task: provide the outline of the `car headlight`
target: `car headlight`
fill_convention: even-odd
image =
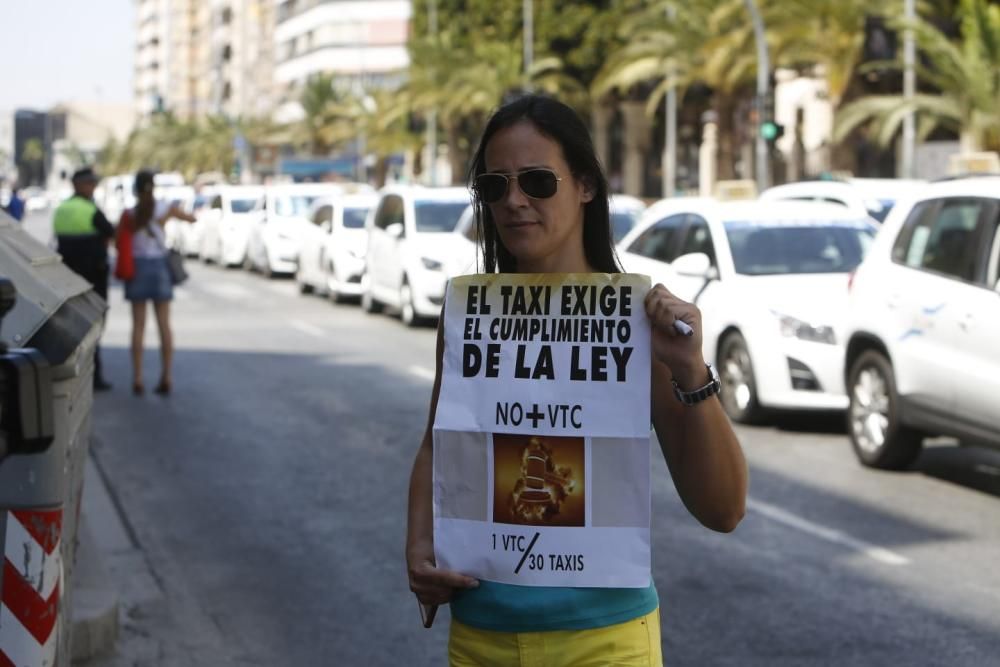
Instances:
[[[423,265],[427,270],[434,271],[441,271],[443,267],[442,263],[436,260],[429,258],[425,257],[421,257],[421,261]]]
[[[836,344],[836,337],[833,327],[825,325],[814,325],[788,315],[774,312],[779,324],[779,330],[783,336],[813,342],[828,344]]]

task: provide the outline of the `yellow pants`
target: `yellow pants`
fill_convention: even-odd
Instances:
[[[449,660],[451,667],[511,667],[590,667],[623,666],[662,667],[659,609],[645,616],[620,624],[588,630],[517,633],[497,632],[473,628],[452,619],[449,643]]]

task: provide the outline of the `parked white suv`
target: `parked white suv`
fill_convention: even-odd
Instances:
[[[443,303],[445,288],[453,263],[467,261],[469,241],[454,232],[460,217],[470,202],[470,192],[464,187],[433,188],[405,185],[391,185],[380,191],[379,202],[366,221],[368,236],[365,273],[362,279],[362,306],[369,312],[375,312],[385,305],[398,310],[404,323],[411,326],[423,319],[438,318]]]
[[[1000,446],[1000,211],[1000,177],[979,177],[929,184],[917,197],[894,208],[852,281],[847,324],[845,371],[849,396],[848,431],[856,454],[865,465],[894,469],[906,468],[919,454],[924,436],[949,435],[968,443]]]

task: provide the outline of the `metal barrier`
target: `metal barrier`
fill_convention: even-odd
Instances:
[[[70,666],[70,615],[77,526],[85,462],[89,445],[94,351],[102,326],[106,305],[87,283],[63,265],[58,255],[27,235],[6,216],[0,214],[0,272],[10,280],[0,282],[0,347],[0,407],[0,548],[3,570],[0,580],[0,665],[64,667]]]

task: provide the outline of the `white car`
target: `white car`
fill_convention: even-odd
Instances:
[[[193,257],[198,255],[200,251],[203,225],[202,219],[206,211],[208,210],[215,193],[215,189],[209,186],[200,189],[185,210],[196,218],[194,223],[178,223],[179,230],[177,249],[186,256]],[[169,225],[176,221],[169,221]]]
[[[378,198],[373,194],[356,194],[319,198],[313,204],[308,215],[309,227],[302,236],[296,278],[301,292],[316,291],[327,295],[336,302],[361,296],[361,280],[365,266],[364,258],[367,244],[365,221]]]
[[[614,242],[618,243],[629,231],[639,223],[646,206],[640,199],[628,195],[614,194],[610,196],[610,215],[611,229]]]
[[[234,266],[243,263],[246,257],[251,225],[254,215],[253,208],[264,192],[262,188],[250,186],[219,186],[215,190],[207,209],[199,219],[201,227],[199,255],[203,261],[216,263],[225,266]]]
[[[845,369],[849,396],[848,431],[855,453],[864,465],[901,470],[918,457],[925,435],[945,435],[959,438],[965,442],[1000,447],[1000,211],[1000,176],[943,181],[925,186],[919,197],[891,213],[865,261],[859,266],[851,282],[849,316],[845,326]]]
[[[470,192],[464,187],[431,188],[422,186],[392,185],[381,190],[378,204],[366,221],[368,236],[365,273],[362,279],[362,305],[368,313],[378,311],[385,305],[398,310],[404,323],[412,326],[425,319],[438,318],[443,302],[450,264],[466,257],[469,242],[454,232],[459,218],[470,202]]]
[[[846,181],[807,181],[785,184],[770,188],[761,193],[760,201],[813,201],[829,203],[845,206],[856,215],[868,215],[878,222],[883,222],[897,201],[904,200],[915,194],[925,182],[916,180],[853,178]]]
[[[750,424],[761,419],[768,409],[843,410],[847,405],[842,372],[843,344],[834,332],[846,315],[848,274],[859,264],[874,237],[877,227],[865,216],[855,215],[843,207],[818,203],[739,201],[729,202],[684,198],[659,201],[647,210],[642,222],[619,243],[618,252],[626,271],[646,274],[681,298],[699,305],[703,314],[704,357],[718,368],[723,387],[720,399],[733,420]]]
[[[266,275],[295,273],[297,267],[299,250],[303,236],[309,224],[307,216],[312,203],[321,196],[328,196],[339,192],[337,186],[326,184],[284,184],[266,187],[263,194],[255,209],[256,213],[251,230],[247,258],[247,268],[261,271]]]
[[[154,196],[159,201],[178,206],[189,213],[192,209],[196,194],[193,187],[185,185],[179,186],[157,186],[154,191]],[[188,234],[187,229],[193,224],[171,217],[165,224],[164,229],[167,246],[187,255],[187,247]]]

